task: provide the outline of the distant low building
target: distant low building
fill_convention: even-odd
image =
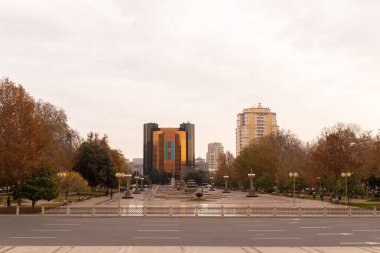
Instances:
[[[200,157],[199,157],[195,159],[195,170],[208,171],[209,171],[209,165],[206,161],[206,160]]]
[[[140,174],[138,175],[143,175],[143,158],[133,158],[133,163],[132,161],[131,166],[132,172],[137,172]]]

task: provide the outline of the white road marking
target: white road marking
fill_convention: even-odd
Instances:
[[[380,232],[380,230],[351,230],[354,232]]]
[[[253,224],[255,225],[251,224],[239,224],[239,226],[250,227],[273,227],[273,225],[269,224]]]
[[[334,227],[332,227],[299,227],[302,229],[330,229]]]
[[[342,223],[340,224],[332,224],[332,226],[368,226],[368,224],[358,224],[346,223]]]
[[[342,235],[346,236],[350,235],[354,235],[354,233],[317,233],[318,236],[334,235]]]
[[[256,221],[237,221],[232,223],[241,223],[245,224],[250,223],[263,223],[268,221],[262,220],[258,220]]]
[[[264,238],[256,237],[258,238],[253,238],[251,239],[258,240],[300,240],[300,238],[298,237],[276,237]]]
[[[182,230],[180,230],[138,230],[138,232],[178,232]]]
[[[157,224],[143,224],[140,226],[179,226],[179,224],[161,224],[155,223]]]
[[[76,219],[72,219],[66,218],[68,219],[59,219],[55,221],[64,222],[69,222],[67,221],[71,222],[79,221]],[[85,222],[87,221],[83,220],[81,220]]]
[[[178,240],[181,238],[177,237],[134,237],[134,239],[152,240]]]
[[[82,224],[44,224],[42,225],[53,226],[79,226]]]
[[[298,221],[302,219],[299,218],[283,218],[278,220],[282,221]]]
[[[14,239],[55,239],[58,237],[9,237],[7,238]]]
[[[150,220],[149,223],[143,223],[143,224],[158,223],[163,223],[163,221],[161,220]],[[169,221],[165,221],[165,224],[174,223],[178,223],[178,221],[172,220],[174,221],[167,220]]]
[[[246,230],[249,232],[283,232],[286,230]]]
[[[35,229],[30,231],[41,232],[68,232],[72,230],[47,230],[39,229]]]
[[[339,244],[344,245],[357,245],[361,244],[362,245],[379,245],[380,243],[380,242],[342,242]]]

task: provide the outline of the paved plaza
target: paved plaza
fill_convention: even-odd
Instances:
[[[246,197],[247,193],[245,192],[232,191],[231,193],[222,193],[222,190],[218,189],[215,191],[208,191],[207,188],[204,192],[204,197],[206,201],[192,201],[194,194],[190,195],[178,194],[168,194],[166,191],[164,195],[158,191],[148,190],[145,191],[141,194],[132,194],[134,198],[132,199],[124,199],[119,197],[124,195],[114,194],[112,200],[109,196],[95,198],[81,202],[76,202],[71,204],[72,207],[99,207],[103,206],[108,207],[117,207],[120,200],[120,205],[123,207],[150,206],[186,206],[193,207],[197,205],[205,207],[218,207],[222,206],[229,207],[245,207],[249,206],[254,207],[293,207],[293,198],[291,197],[278,196],[267,194],[257,194],[259,197],[251,198]],[[340,205],[333,204],[327,201],[313,200],[300,198],[296,198],[296,207],[311,208],[316,208],[327,207],[331,208],[336,207],[343,207]]]

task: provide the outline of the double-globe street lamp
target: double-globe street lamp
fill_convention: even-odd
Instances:
[[[299,174],[296,172],[290,172],[289,175],[289,177],[293,179],[293,207],[295,207],[295,184],[296,178],[297,178]]]
[[[349,202],[348,193],[348,178],[352,176],[352,173],[348,171],[346,172],[342,172],[341,175],[345,180],[345,192],[346,200],[346,204],[347,206]]]
[[[225,187],[223,193],[230,193],[229,189],[228,188],[228,182],[227,182],[229,177],[230,176],[226,175],[222,177],[225,179]]]
[[[248,174],[248,176],[250,180],[250,187],[249,192],[247,196],[248,197],[257,197],[257,195],[255,193],[255,188],[253,184],[253,180],[255,176],[256,175],[252,173],[252,169],[251,168],[251,173]]]
[[[136,194],[140,194],[138,180],[139,182],[140,176],[136,176],[134,177],[135,181],[135,191],[132,193]]]
[[[62,204],[63,201],[62,196],[63,180],[66,176],[67,174],[64,172],[61,172],[57,173],[57,175],[60,180],[60,200]]]
[[[118,194],[119,192],[118,201],[118,208],[120,208],[120,191],[121,179],[127,176],[126,175],[125,173],[118,172],[114,175],[118,178]]]
[[[144,177],[140,177],[141,182],[141,186],[140,190],[141,192],[145,191],[143,185]]]
[[[132,194],[131,196],[130,187],[130,180],[132,176],[131,174],[126,174],[127,185],[126,188],[125,196],[121,197],[123,198],[130,199],[128,198],[133,198]]]
[[[320,177],[315,178],[319,181],[319,193],[320,195],[323,190],[322,187],[322,178]]]

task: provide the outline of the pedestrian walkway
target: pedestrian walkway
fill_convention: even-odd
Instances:
[[[95,198],[81,202],[76,202],[71,204],[72,207],[116,207],[120,204],[121,207],[161,206],[184,206],[193,207],[197,206],[214,207],[218,207],[222,206],[229,207],[245,207],[249,206],[256,207],[293,207],[293,198],[290,197],[278,196],[267,194],[258,194],[258,198],[246,198],[247,193],[241,192],[222,193],[222,190],[217,190],[213,192],[209,192],[205,191],[205,201],[196,201],[192,200],[192,197],[175,199],[168,199],[148,196],[149,192],[147,191],[140,194],[132,194],[134,198],[132,199],[122,199],[123,194],[114,193],[112,199],[108,196]],[[300,198],[296,198],[295,200],[296,207],[311,208],[320,208],[327,207],[331,208],[338,207],[342,207],[341,205],[333,204],[329,202],[324,202],[317,200],[304,199]],[[214,198],[213,196],[223,196]]]

